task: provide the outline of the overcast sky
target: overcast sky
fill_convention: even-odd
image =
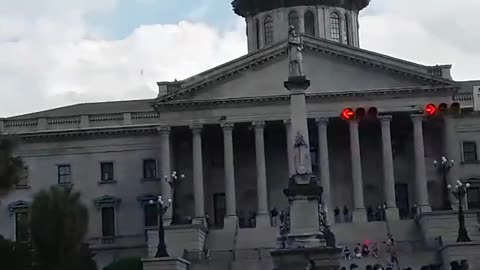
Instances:
[[[229,0],[16,0],[0,0],[0,117],[35,111],[82,102],[113,100],[152,98],[156,96],[156,81],[182,79],[242,55],[247,52],[244,21],[231,11]],[[480,0],[372,0],[371,5],[360,14],[361,48],[424,64],[453,64],[453,75],[456,80],[480,79],[480,21],[477,16],[480,9]]]

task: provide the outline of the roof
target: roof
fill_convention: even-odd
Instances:
[[[61,117],[82,115],[105,114],[113,114],[127,112],[136,112],[153,111],[151,105],[152,99],[144,99],[142,100],[114,101],[103,102],[83,103],[62,107],[60,107],[44,111],[36,112],[22,115],[6,118],[6,120],[24,119],[35,118],[40,118]]]

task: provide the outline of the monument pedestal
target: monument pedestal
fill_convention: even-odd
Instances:
[[[144,270],[187,270],[190,264],[187,260],[180,258],[168,257],[164,257],[166,258],[148,258],[142,259],[143,269]]]
[[[314,248],[280,249],[272,251],[271,254],[275,268],[278,270],[303,270],[307,269],[316,270],[336,270],[340,269],[340,261],[342,250],[341,248],[316,247]]]

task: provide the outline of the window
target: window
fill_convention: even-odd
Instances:
[[[470,162],[477,161],[477,154],[476,143],[474,142],[463,142],[463,161],[466,162]]]
[[[260,49],[260,23],[258,19],[256,19],[255,31],[256,37],[256,45],[257,49]]]
[[[267,16],[264,21],[264,41],[265,45],[272,43],[274,41],[273,22],[272,18],[269,16]]]
[[[299,31],[299,20],[298,13],[295,11],[291,11],[288,15],[288,22],[289,26],[294,26],[298,34]]]
[[[343,42],[344,44],[348,44],[350,43],[349,30],[350,28],[349,23],[349,19],[347,14],[345,14],[345,21],[343,25]]]
[[[313,12],[309,10],[310,11],[306,11],[304,15],[304,23],[305,33],[306,35],[315,36],[315,16]]]
[[[101,164],[101,180],[104,181],[113,181],[114,179],[114,170],[113,163],[111,162],[104,162],[102,163]]]
[[[143,160],[143,178],[146,179],[151,180],[156,179],[156,160],[153,159]]]
[[[71,182],[71,166],[69,165],[58,165],[58,183],[61,184],[70,184]]]
[[[115,237],[115,208],[113,207],[103,207],[102,209],[101,207],[102,223],[102,237],[107,238],[111,238]]]
[[[339,16],[336,12],[332,12],[330,16],[330,22],[331,38],[333,41],[340,42],[340,20]]]
[[[468,204],[468,208],[471,209],[480,209],[480,187],[473,187],[469,189],[468,190],[467,196]]]
[[[156,204],[145,204],[144,208],[145,226],[146,227],[155,227],[158,225],[157,206]]]
[[[28,178],[29,174],[28,167],[24,167],[20,174],[17,185],[17,187],[27,187],[28,185]]]
[[[15,240],[18,242],[28,242],[29,240],[29,219],[28,212],[22,212],[16,212],[15,215]]]

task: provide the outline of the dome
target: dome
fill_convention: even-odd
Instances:
[[[282,40],[286,40],[288,36],[288,28],[291,24],[296,27],[298,33],[305,35],[326,39],[350,46],[359,47],[359,24],[358,20],[359,12],[370,4],[370,0],[261,0],[233,0],[232,6],[235,13],[245,18],[247,26],[248,47],[248,51],[251,52],[267,47]]]

